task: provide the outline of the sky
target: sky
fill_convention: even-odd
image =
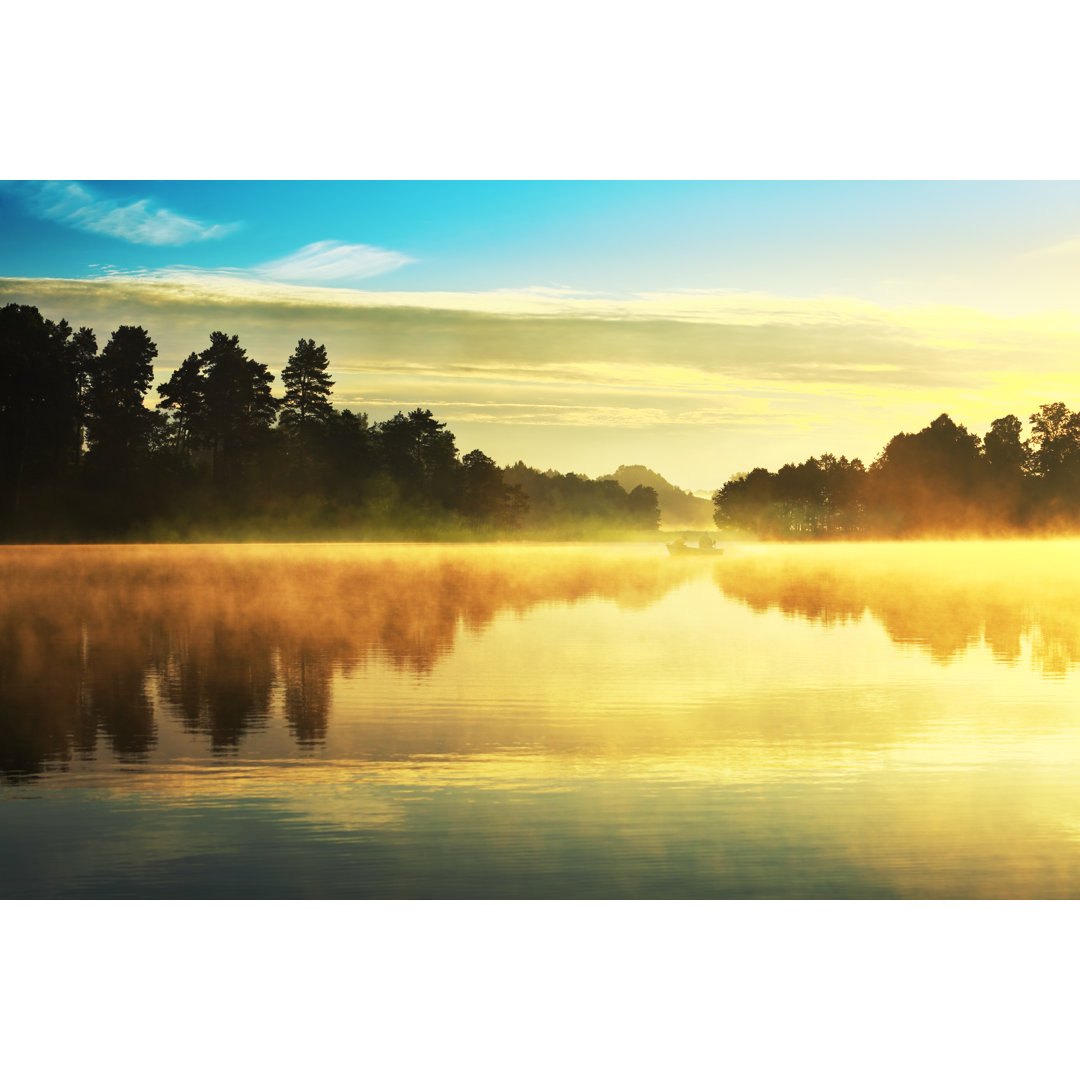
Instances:
[[[8,181],[0,181],[0,303],[35,304],[48,317],[95,328],[100,345],[119,324],[142,324],[158,346],[157,382],[219,330],[238,335],[249,354],[278,374],[301,336],[327,345],[337,407],[364,411],[375,421],[418,406],[429,408],[454,431],[462,454],[478,446],[503,466],[517,462],[598,477],[624,464],[646,464],[680,487],[709,492],[737,473],[830,452],[871,461],[895,432],[920,430],[942,411],[981,435],[999,415],[1027,417],[1046,401],[1080,404],[1080,183],[1065,181],[325,181]]]

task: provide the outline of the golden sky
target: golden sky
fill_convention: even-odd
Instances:
[[[95,281],[8,279],[2,283],[4,302],[35,303],[48,316],[96,328],[100,343],[117,324],[143,324],[159,346],[158,376],[163,380],[188,353],[205,348],[211,329],[238,334],[249,353],[279,373],[299,337],[312,337],[328,346],[337,406],[367,412],[374,421],[415,406],[428,407],[456,433],[462,453],[479,446],[503,465],[523,458],[528,464],[600,476],[622,464],[646,464],[687,489],[710,489],[759,464],[770,468],[828,451],[870,461],[897,430],[918,430],[943,411],[981,435],[994,418],[1013,412],[1025,419],[1045,401],[1080,401],[1080,314],[1065,312],[1002,316],[971,308],[931,305],[894,307],[841,297],[805,298],[703,291],[642,294],[616,301],[552,289],[484,292],[397,293],[192,278],[188,280],[150,280],[118,277]]]

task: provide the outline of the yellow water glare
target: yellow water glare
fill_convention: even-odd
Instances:
[[[406,848],[437,818],[461,838],[492,828],[504,846],[629,843],[637,858],[662,859],[682,827],[687,860],[718,879],[763,851],[823,852],[861,887],[903,896],[1080,894],[1080,797],[1074,781],[1080,755],[1080,542],[1058,541],[745,546],[710,559],[670,559],[661,545],[234,545],[4,549],[0,554],[0,649],[6,717],[0,764],[14,778],[28,773],[116,805],[215,813],[242,804],[327,836],[395,837]],[[196,840],[168,834],[178,853]]]

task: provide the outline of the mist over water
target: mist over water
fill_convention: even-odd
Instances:
[[[1002,542],[745,546],[711,559],[669,559],[663,545],[244,545],[1,549],[0,560],[0,896],[718,896],[759,897],[1080,896],[1080,796],[1073,783],[1080,760],[1080,542]]]

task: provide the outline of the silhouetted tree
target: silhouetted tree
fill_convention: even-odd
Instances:
[[[287,492],[294,498],[303,498],[310,506],[327,479],[321,459],[325,451],[325,428],[336,414],[329,400],[333,383],[326,370],[328,363],[325,346],[316,346],[314,341],[301,339],[282,372],[282,378],[286,391],[279,416],[279,427],[283,437],[284,476],[279,479],[278,488]]]
[[[277,408],[269,387],[275,378],[265,365],[248,358],[235,335],[231,338],[221,332],[212,332],[210,346],[199,355],[204,375],[203,400],[198,430],[211,449],[214,479],[235,486],[243,470],[256,450],[265,445]]]
[[[12,304],[0,309],[0,521],[10,526],[25,516],[27,497],[37,489],[51,489],[54,501],[79,456],[80,416],[78,385],[68,345],[72,330],[64,319],[58,324],[43,317],[36,307]]]
[[[312,425],[327,422],[334,411],[329,399],[334,382],[327,373],[328,361],[325,345],[316,346],[314,340],[301,339],[282,372],[282,381],[286,389],[280,412],[279,423],[286,430],[302,432]]]
[[[464,480],[461,507],[463,513],[472,520],[489,521],[496,517],[502,504],[505,487],[500,470],[494,461],[477,448],[462,457],[462,465]]]
[[[157,389],[160,399],[157,407],[168,414],[168,441],[181,456],[187,456],[199,443],[200,432],[206,427],[204,422],[205,400],[205,380],[202,357],[192,352],[172,374],[167,381],[158,385]]]
[[[900,433],[892,438],[872,466],[868,489],[878,527],[894,533],[938,532],[973,527],[981,517],[978,502],[982,464],[979,437],[968,432],[964,426],[955,424],[947,414],[942,414],[917,434]]]
[[[1033,448],[1030,463],[1031,472],[1035,478],[1042,511],[1046,517],[1072,516],[1076,513],[1080,502],[1080,413],[1071,412],[1063,402],[1042,405],[1029,419],[1032,427],[1031,444]]]
[[[1030,449],[1027,441],[1021,439],[1022,431],[1022,422],[1014,415],[1010,414],[992,422],[991,429],[983,439],[983,450],[987,463],[995,475],[1000,476],[1012,475],[1017,476],[1022,475],[1027,469],[1030,456]]]
[[[816,458],[811,458],[799,465],[788,463],[778,471],[774,485],[783,532],[794,535],[815,535],[824,530],[827,513],[824,488],[824,474]]]
[[[316,432],[319,460],[322,467],[322,483],[324,492],[332,504],[356,506],[363,501],[374,466],[373,432],[365,413],[354,413],[350,410],[333,411]]]
[[[1013,527],[1019,524],[1027,512],[1026,488],[1031,461],[1030,443],[1022,438],[1022,422],[1011,414],[994,420],[983,440],[983,455],[986,465],[986,487],[980,499],[988,526],[997,523]]]
[[[153,361],[157,354],[157,348],[142,326],[120,326],[98,356],[89,360],[85,413],[88,461],[98,467],[113,470],[132,468],[148,452],[154,414],[142,404],[153,378]]]
[[[851,534],[861,530],[863,521],[866,475],[866,470],[861,460],[856,458],[850,460],[843,456],[837,458],[828,452],[820,457],[819,464],[821,471],[821,491],[824,504],[824,512],[821,532]]]
[[[1031,441],[1034,447],[1032,466],[1036,475],[1047,477],[1059,472],[1075,457],[1080,446],[1080,416],[1072,411],[1062,402],[1042,405],[1038,411],[1029,418],[1032,428]]]
[[[749,473],[737,474],[713,494],[714,520],[718,528],[746,530],[762,537],[781,536],[785,530],[776,487],[777,476],[760,466]]]
[[[862,528],[865,469],[860,460],[826,454],[819,458],[812,457],[800,464],[786,464],[775,474],[760,468],[735,476],[713,495],[714,520],[718,527],[745,530],[763,538],[810,538],[838,533],[853,534]]]
[[[642,529],[659,529],[660,519],[659,499],[656,490],[649,486],[637,485],[628,494],[628,511],[635,524]]]
[[[448,507],[458,504],[460,488],[460,470],[454,436],[443,422],[435,420],[430,410],[415,409],[406,416],[400,413],[376,426],[375,436],[380,462],[405,495],[416,494],[426,500]]]
[[[512,529],[519,527],[522,514],[527,510],[528,501],[518,485],[509,485],[504,481],[503,472],[492,459],[476,448],[462,458],[463,488],[461,502],[461,512],[471,521],[490,524],[501,528]]]

